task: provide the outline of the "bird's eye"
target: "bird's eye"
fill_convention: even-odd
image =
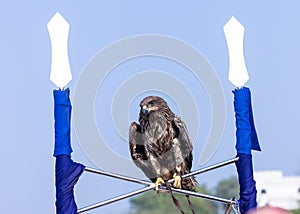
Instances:
[[[153,106],[155,102],[153,100],[148,103],[150,106]]]

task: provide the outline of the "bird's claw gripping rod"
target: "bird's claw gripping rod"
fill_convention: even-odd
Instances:
[[[148,186],[147,187],[119,196],[98,203],[79,209],[76,213],[81,213],[103,206],[115,202],[134,196],[155,189],[155,185],[154,183],[126,176],[108,172],[102,170],[85,167],[85,171],[94,173],[123,180],[140,184]],[[229,204],[236,204],[237,202],[231,200],[199,193],[175,188],[171,188],[172,191],[181,194],[194,196],[195,197],[199,197],[205,199],[224,203]],[[182,179],[186,178],[212,170],[237,162],[239,158],[237,157],[203,168],[182,176]],[[167,187],[159,186],[160,189],[165,190]],[[171,179],[167,182],[173,182],[175,179]]]

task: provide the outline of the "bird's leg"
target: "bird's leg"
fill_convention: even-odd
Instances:
[[[153,157],[153,155],[150,155],[150,162],[151,162],[154,169],[155,169],[156,173],[157,176],[155,177],[157,178],[155,184],[156,191],[159,193],[159,185],[164,184],[165,184],[165,183],[162,177],[161,172],[161,168],[160,164],[157,159],[158,158]]]
[[[182,177],[181,179],[181,174],[180,170],[181,172],[181,167],[176,167],[176,171],[173,175],[174,181],[173,186],[176,188],[180,189],[182,188],[181,183]]]

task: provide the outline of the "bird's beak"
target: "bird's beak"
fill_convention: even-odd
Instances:
[[[148,110],[146,105],[142,106],[142,109],[141,109],[144,114],[148,114]]]

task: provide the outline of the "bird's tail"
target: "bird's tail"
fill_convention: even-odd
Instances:
[[[190,177],[188,178],[182,179],[182,189],[190,191],[194,191],[192,192],[196,191],[196,181],[194,177]]]

